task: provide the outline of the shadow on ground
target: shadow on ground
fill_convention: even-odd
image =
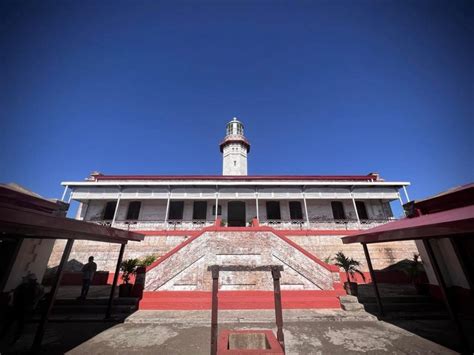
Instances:
[[[409,284],[379,284],[379,289],[384,310],[384,316],[380,316],[372,284],[365,285],[359,285],[359,292],[358,299],[364,306],[365,311],[374,315],[380,320],[398,327],[457,352],[461,352],[461,346],[460,339],[453,322],[452,322],[446,309],[444,303],[433,299],[427,295],[419,295],[413,285]],[[461,315],[464,332],[468,337],[472,348],[474,349],[474,320],[472,316]]]
[[[104,320],[110,292],[110,284],[102,286],[92,286],[89,293],[89,298],[84,301],[76,300],[77,296],[80,292],[80,286],[61,286],[58,291],[58,296],[45,331],[41,353],[50,354],[63,354],[105,331],[124,322],[127,317],[138,310],[137,298],[116,297],[113,302],[111,319]],[[0,341],[0,354],[15,354],[30,353],[40,316],[40,310],[32,318],[27,321],[21,336],[16,343],[12,344],[17,323],[12,324],[7,328],[7,333]],[[0,329],[4,329],[6,323],[8,308],[4,307],[0,312]]]

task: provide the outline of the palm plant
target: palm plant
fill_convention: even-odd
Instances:
[[[361,266],[360,262],[352,258],[347,257],[342,251],[339,251],[335,256],[333,260],[335,261],[335,265],[341,268],[345,271],[347,278],[347,282],[350,282],[350,277],[351,275],[353,280],[354,278],[354,274],[357,273],[362,276],[361,277],[365,282],[365,277],[363,273],[359,270],[360,264]]]
[[[157,256],[153,254],[151,255],[146,256],[141,259],[139,259],[138,264],[137,266],[142,267],[147,267],[151,265],[157,258]]]
[[[122,261],[121,266],[120,264],[120,269],[122,272],[122,278],[125,284],[128,285],[130,280],[131,275],[134,274],[139,263],[139,259],[134,258],[136,259],[129,259]]]

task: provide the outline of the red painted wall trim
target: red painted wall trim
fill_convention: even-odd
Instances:
[[[193,236],[199,234],[203,230],[142,230],[136,232],[147,236]]]
[[[325,181],[329,180],[342,181],[363,181],[378,180],[376,175],[369,174],[367,175],[271,175],[239,176],[206,175],[99,175],[95,176],[96,181],[113,180],[225,180],[237,180],[249,181],[256,180],[260,181],[275,180],[320,180]]]
[[[310,229],[306,230],[277,230],[282,234],[286,236],[316,236],[325,235],[345,236],[357,234],[361,230],[315,230]],[[138,230],[137,233],[143,234],[149,236],[193,236],[200,233],[203,230]],[[254,227],[223,227],[222,226],[223,230],[232,231],[255,231]]]

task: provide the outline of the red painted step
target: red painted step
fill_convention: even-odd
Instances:
[[[211,309],[211,292],[195,291],[159,291],[155,292],[145,292],[143,298],[140,302],[139,308],[143,310],[190,310]],[[342,294],[341,290],[332,290],[330,291],[282,291],[282,305],[284,309],[310,309],[333,308],[340,308],[340,303],[337,297]],[[274,299],[273,292],[269,291],[219,291],[219,309],[274,309]]]

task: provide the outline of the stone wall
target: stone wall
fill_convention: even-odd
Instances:
[[[54,240],[46,239],[24,239],[21,245],[8,279],[3,291],[10,291],[18,286],[21,282],[23,277],[30,272],[35,274],[38,280],[42,279],[45,271],[46,263],[48,259],[48,255],[52,252]]]
[[[92,241],[76,241],[73,246],[69,260],[75,260],[83,264],[87,263],[88,257],[93,255],[99,270],[114,272],[120,248],[121,245],[96,242]],[[189,236],[146,236],[143,242],[129,242],[126,247],[124,254],[124,259],[135,258],[139,258],[153,254],[159,257],[163,255],[186,240]],[[58,266],[66,243],[64,240],[56,240],[55,244],[48,263],[48,267]],[[76,271],[74,265],[78,268],[81,265],[71,262],[67,270]]]
[[[337,252],[342,251],[346,256],[351,257],[361,262],[363,271],[368,271],[365,257],[363,249],[360,243],[352,244],[343,244],[341,238],[345,235],[309,235],[307,236],[288,236],[288,238],[322,260],[333,257]],[[405,259],[412,259],[414,253],[418,253],[416,246],[414,241],[405,241],[401,242],[369,244],[368,247],[374,269],[382,269],[399,261]]]
[[[333,257],[339,251],[343,251],[347,256],[352,257],[361,262],[363,271],[368,271],[363,250],[361,244],[343,244],[341,239],[342,235],[322,235],[289,236],[287,237],[323,261],[328,257]],[[76,241],[73,247],[70,259],[74,259],[82,263],[86,263],[89,256],[94,255],[99,270],[114,272],[120,246],[119,245],[87,241]],[[417,253],[417,248],[413,241],[384,243],[369,245],[372,262],[375,269],[382,269],[404,259],[412,259],[413,253]],[[163,255],[186,240],[189,236],[153,236],[145,236],[144,242],[131,242],[127,245],[124,256],[125,259],[143,257],[152,254],[159,256]],[[50,267],[58,265],[66,242],[58,239],[55,243],[48,265]]]
[[[230,265],[249,266],[282,265],[284,269],[282,273],[281,284],[282,289],[301,290],[332,290],[334,282],[339,282],[339,271],[333,272],[273,233],[265,231],[207,231],[190,242],[155,267],[147,272],[145,289],[149,291],[167,290],[178,291],[210,291],[212,278],[207,268],[212,265]],[[220,279],[220,290],[273,290],[273,281],[270,272],[221,272]]]

